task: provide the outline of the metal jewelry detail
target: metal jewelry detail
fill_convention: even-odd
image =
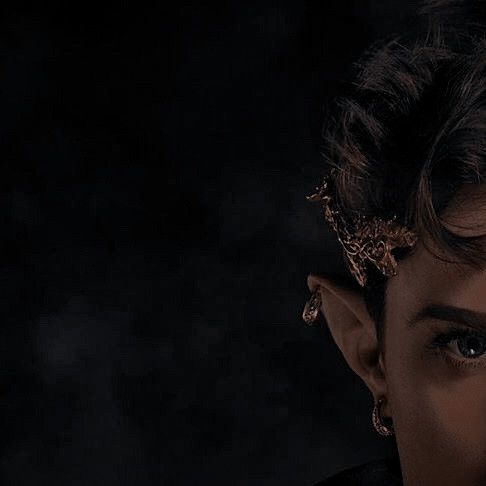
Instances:
[[[393,428],[385,426],[382,422],[381,415],[381,406],[384,400],[381,397],[374,405],[372,415],[372,419],[373,425],[378,434],[384,436],[390,436],[394,435]]]
[[[321,298],[320,288],[318,287],[312,294],[310,298],[305,305],[303,312],[302,317],[306,324],[310,326],[314,324],[317,321],[322,303]]]
[[[371,262],[387,277],[397,275],[397,263],[390,251],[396,247],[410,247],[416,244],[418,237],[416,233],[396,221],[396,215],[390,220],[386,221],[376,216],[370,219],[360,214],[351,221],[346,220],[333,198],[333,182],[329,174],[325,179],[321,187],[316,187],[317,193],[305,198],[310,201],[320,201],[323,207],[325,219],[337,234],[338,239],[342,245],[344,258],[349,270],[360,285],[365,287],[366,281],[366,262]]]

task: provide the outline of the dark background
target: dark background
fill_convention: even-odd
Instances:
[[[158,7],[117,5],[38,7],[36,11],[3,10],[0,19],[0,112],[2,249],[0,256],[2,323],[0,330],[0,478],[5,485],[309,485],[341,469],[388,454],[389,443],[375,434],[371,425],[372,396],[347,367],[325,328],[306,328],[300,316],[308,294],[306,274],[340,268],[339,251],[316,206],[304,200],[319,181],[323,168],[319,153],[324,102],[336,93],[352,62],[369,42],[402,26],[417,2],[381,1],[289,1],[159,2]]]

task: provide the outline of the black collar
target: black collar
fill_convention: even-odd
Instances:
[[[393,457],[371,461],[364,464],[347,469],[336,474],[314,485],[315,486],[403,486],[399,461],[398,457]]]

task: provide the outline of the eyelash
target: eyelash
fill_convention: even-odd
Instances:
[[[428,346],[430,348],[453,366],[460,369],[471,369],[483,367],[486,367],[486,361],[481,358],[486,358],[486,350],[478,358],[460,358],[456,356],[452,356],[446,349],[449,344],[461,338],[468,337],[474,337],[484,341],[486,341],[486,335],[472,330],[471,330],[450,325],[448,332],[441,332],[437,333],[432,341]]]

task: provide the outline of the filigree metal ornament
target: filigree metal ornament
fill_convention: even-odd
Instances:
[[[321,187],[316,187],[317,193],[305,198],[310,201],[319,201],[322,205],[325,219],[336,233],[339,241],[343,247],[343,253],[345,261],[352,275],[362,287],[366,285],[366,262],[372,262],[382,274],[388,277],[397,275],[397,263],[391,252],[394,247],[413,247],[419,238],[416,233],[396,221],[396,215],[390,220],[386,221],[376,216],[369,219],[363,215],[359,215],[351,221],[346,220],[335,202],[331,193],[332,180],[330,175],[327,175]]]
[[[320,288],[315,289],[310,298],[305,305],[303,312],[302,317],[305,323],[310,326],[315,324],[319,316],[319,314],[322,303]]]

